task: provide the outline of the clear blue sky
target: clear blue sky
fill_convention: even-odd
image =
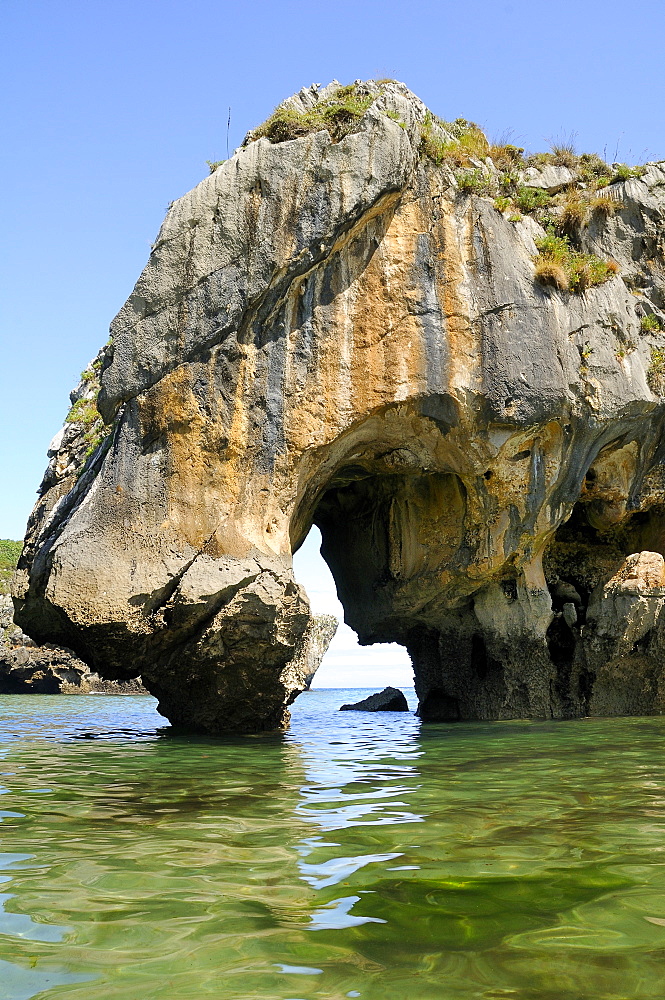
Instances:
[[[402,80],[444,118],[466,117],[481,123],[493,138],[510,131],[512,140],[532,150],[546,148],[550,140],[575,134],[578,148],[633,162],[665,158],[662,51],[665,4],[650,0],[634,6],[609,0],[450,3],[338,0],[334,3],[268,2],[238,3],[186,0],[0,0],[0,84],[2,95],[0,326],[2,353],[0,369],[0,537],[21,537],[45,463],[46,445],[61,425],[77,375],[106,339],[109,322],[125,300],[145,262],[168,203],[195,185],[207,172],[206,161],[226,156],[226,119],[231,106],[231,149],[285,97],[308,83],[390,76]]]

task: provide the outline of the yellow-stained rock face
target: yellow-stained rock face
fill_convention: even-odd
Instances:
[[[67,644],[108,678],[141,674],[171,720],[211,731],[284,726],[288,704],[304,685],[302,664],[311,630],[307,599],[292,577],[291,555],[316,522],[349,622],[364,642],[399,641],[411,651],[423,719],[562,717],[635,708],[635,689],[624,704],[615,678],[659,672],[659,606],[648,604],[662,583],[656,563],[665,551],[665,480],[661,455],[662,402],[651,390],[659,333],[644,334],[639,313],[665,299],[665,269],[656,251],[665,213],[665,169],[657,164],[623,190],[620,210],[579,234],[585,249],[617,260],[624,271],[581,295],[545,287],[534,280],[535,239],[546,235],[534,218],[511,223],[489,198],[461,193],[455,170],[422,154],[425,107],[402,84],[365,85],[373,102],[353,132],[335,142],[325,130],[284,143],[250,142],[170,209],[144,272],[112,327],[113,343],[103,354],[98,404],[110,430],[92,457],[71,459],[73,434],[56,449],[29,530],[16,585],[17,621],[34,636]],[[650,244],[648,261],[633,260],[638,239]],[[473,168],[498,184],[495,167],[479,161]],[[329,93],[312,89],[307,102]]]

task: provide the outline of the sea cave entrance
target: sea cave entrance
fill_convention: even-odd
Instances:
[[[465,593],[458,594],[457,573],[450,567],[463,540],[466,491],[459,477],[451,472],[422,471],[422,461],[406,451],[385,449],[358,464],[344,461],[303,500],[293,522],[294,573],[313,599],[313,610],[333,613],[347,623],[336,639],[317,681],[321,685],[340,684],[332,678],[349,677],[351,685],[367,687],[404,686],[415,684],[421,707],[433,688],[439,707],[447,703],[446,717],[459,717],[452,695],[449,700],[425,665],[429,659],[422,643],[439,645],[436,627],[452,598],[468,602]],[[315,540],[320,539],[321,554],[317,557]]]
[[[365,688],[380,689],[388,685],[400,688],[413,687],[413,669],[408,653],[404,647],[396,643],[376,643],[368,646],[359,644],[357,635],[344,620],[344,609],[338,597],[333,576],[321,553],[322,537],[318,527],[312,526],[305,540],[293,557],[294,574],[298,583],[306,590],[313,614],[333,614],[339,621],[337,632],[315,676],[312,686],[316,688]]]

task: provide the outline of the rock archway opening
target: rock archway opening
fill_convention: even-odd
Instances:
[[[461,475],[441,461],[436,471],[421,458],[416,469],[407,452],[365,451],[362,462],[340,462],[310,503],[305,520],[321,531],[321,553],[331,571],[346,620],[363,644],[398,643],[407,648],[413,667],[420,715],[426,722],[529,717],[570,718],[591,713],[652,712],[660,696],[656,677],[662,657],[657,601],[665,602],[665,510],[661,501],[638,494],[637,446],[619,441],[598,453],[576,494],[577,498],[554,532],[543,518],[542,529],[526,517],[520,525],[516,503],[500,484],[501,466],[480,476]],[[534,485],[549,459],[532,449],[529,454],[532,467],[524,486],[527,503],[544,504],[545,490]],[[628,694],[620,678],[605,676],[604,661],[625,663],[628,655],[635,680]]]
[[[345,610],[338,597],[335,582],[329,567],[321,554],[322,537],[319,528],[313,525],[293,558],[294,574],[298,583],[306,589],[313,615],[333,615],[338,621],[337,631],[311,683],[311,688],[349,688],[378,689],[388,686],[406,688],[413,686],[413,671],[411,661],[405,648],[397,643],[379,643],[361,646],[355,632],[344,620]]]
[[[346,649],[350,664],[359,661],[362,647],[370,647],[371,670],[356,673],[354,687],[409,683],[412,668],[421,703],[431,686],[420,647],[422,635],[429,635],[441,620],[442,609],[452,601],[463,601],[452,568],[453,557],[463,543],[466,491],[459,477],[451,472],[422,473],[380,470],[348,464],[340,468],[320,491],[306,518],[321,539],[321,555],[330,571],[347,625],[356,633],[360,646]],[[302,549],[294,557],[296,576],[301,581]],[[453,705],[448,714],[457,718],[460,714]],[[396,655],[396,645],[404,649]],[[327,681],[325,669],[320,678]]]

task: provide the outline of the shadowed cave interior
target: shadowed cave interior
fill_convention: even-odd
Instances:
[[[431,722],[529,717],[574,718],[602,710],[610,714],[654,710],[649,701],[658,680],[652,675],[651,694],[638,695],[639,706],[632,705],[606,691],[603,704],[594,704],[593,691],[598,671],[593,648],[586,649],[585,632],[594,640],[594,621],[604,588],[630,554],[645,551],[665,555],[664,511],[660,504],[626,515],[625,505],[599,494],[593,467],[588,471],[581,499],[573,506],[572,513],[549,537],[542,553],[543,587],[538,593],[527,582],[512,553],[490,578],[473,578],[473,563],[477,547],[477,528],[470,519],[467,489],[454,472],[376,472],[363,465],[349,465],[339,469],[319,495],[310,516],[322,535],[321,553],[332,573],[347,623],[357,632],[360,644],[397,642],[407,648],[413,665],[420,718]],[[655,630],[648,630],[633,643],[629,655],[645,662],[660,654],[652,646],[660,644]],[[652,662],[646,672],[656,673]]]

